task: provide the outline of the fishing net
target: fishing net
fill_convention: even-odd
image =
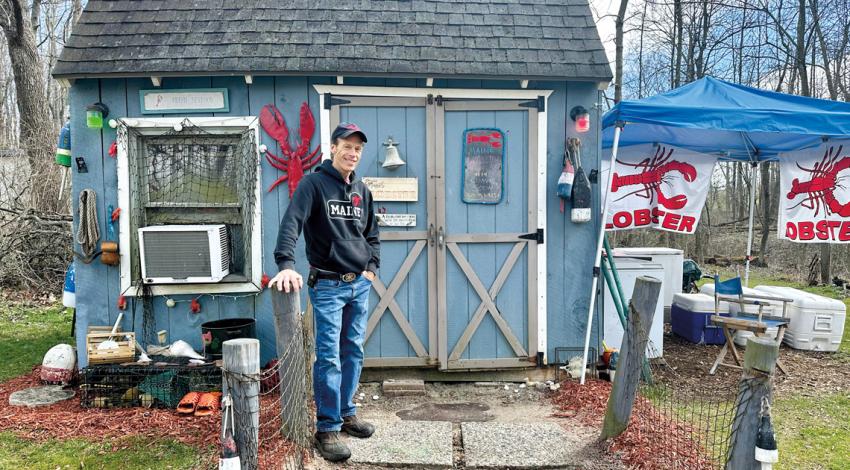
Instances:
[[[138,229],[156,225],[226,225],[230,274],[223,282],[244,282],[252,279],[253,269],[260,269],[252,265],[252,238],[254,230],[260,230],[254,224],[258,178],[258,159],[255,129],[245,128],[203,126],[197,125],[187,118],[174,127],[156,128],[130,127],[120,121],[117,131],[119,141],[127,145],[130,201],[129,213],[130,223],[130,261],[131,281],[144,299],[149,299],[141,275]],[[144,342],[152,342],[154,330],[152,309],[149,301],[144,301]]]

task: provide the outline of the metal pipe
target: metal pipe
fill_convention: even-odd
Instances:
[[[611,271],[619,298],[623,313],[621,320],[622,325],[625,331],[626,323],[626,318],[628,315],[628,306],[629,302],[624,294],[621,281],[613,257],[612,251],[607,239],[607,233],[604,236],[603,242],[609,267]]]
[[[750,261],[752,254],[753,231],[754,227],[753,226],[756,191],[756,178],[758,175],[758,168],[759,162],[751,162],[751,177],[750,200],[749,213],[748,230],[747,251],[747,255],[745,259],[745,267],[744,286],[749,288]]]
[[[615,169],[615,162],[617,155],[621,130],[624,123],[618,122],[616,125],[608,178],[600,215],[600,227],[595,254],[592,285],[590,303],[588,310],[585,339],[583,353],[583,364],[587,364],[589,344],[592,326],[592,321],[596,298],[596,291],[598,283],[601,261],[601,254],[604,237],[605,228],[609,199],[608,198],[613,181],[613,176]],[[586,368],[584,366],[580,380],[580,384],[585,384]]]
[[[626,315],[624,310],[625,306],[617,290],[616,282],[612,277],[613,268],[612,270],[609,263],[607,264],[608,259],[603,259],[602,273],[604,277],[608,289],[611,294],[614,305],[619,317],[621,324],[625,331]]]

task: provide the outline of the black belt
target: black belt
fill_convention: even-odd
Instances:
[[[342,274],[333,272],[328,272],[318,271],[317,274],[317,279],[328,279],[341,281],[346,282],[352,282],[357,278],[358,274],[354,273],[346,273]]]

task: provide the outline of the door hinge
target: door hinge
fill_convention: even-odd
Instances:
[[[535,100],[519,103],[520,107],[532,108],[536,108],[538,112],[545,112],[545,96],[538,96]]]
[[[427,97],[427,104],[430,105],[434,104],[434,95],[432,94],[428,94]]]
[[[437,106],[442,106],[443,104],[443,99],[442,95],[437,95],[435,98],[435,99]]]
[[[533,240],[540,244],[544,243],[544,228],[539,228],[534,232],[518,236],[520,239]]]
[[[331,93],[324,93],[324,109],[329,110],[336,105],[348,104],[351,101],[343,99],[334,97]]]

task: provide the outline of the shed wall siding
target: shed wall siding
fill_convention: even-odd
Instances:
[[[528,88],[555,90],[548,102],[548,172],[546,196],[548,211],[546,235],[548,270],[547,308],[548,326],[548,358],[554,360],[554,347],[577,347],[582,345],[589,298],[597,219],[587,224],[571,224],[568,214],[561,214],[554,186],[562,167],[565,136],[574,136],[573,124],[567,116],[572,107],[579,104],[591,110],[597,96],[595,83],[532,82]],[[140,117],[139,90],[153,88],[148,79],[78,79],[71,89],[71,121],[74,157],[84,156],[89,172],[82,174],[73,166],[73,188],[74,232],[77,228],[77,209],[80,190],[90,188],[97,192],[97,211],[102,240],[106,235],[107,205],[118,206],[116,160],[108,156],[108,148],[117,136],[115,130],[107,128],[99,132],[85,127],[85,106],[100,100],[110,107],[110,117]],[[162,89],[221,87],[229,89],[230,113],[196,113],[188,116],[258,115],[264,105],[274,103],[283,113],[292,135],[297,135],[299,105],[308,102],[317,120],[317,129],[311,143],[311,149],[320,144],[318,97],[311,85],[335,83],[333,77],[275,77],[255,76],[252,85],[247,85],[242,77],[163,78]],[[164,297],[155,297],[153,304],[155,330],[169,330],[169,340],[183,339],[201,351],[200,326],[203,322],[232,317],[256,317],[263,364],[275,355],[271,299],[267,292],[254,296],[201,296],[201,314],[191,314],[188,303],[192,296],[172,296],[179,303],[173,309],[166,308]],[[110,325],[118,317],[119,273],[117,267],[108,267],[96,260],[90,264],[76,263],[77,343],[80,366],[86,366],[85,336],[88,325]],[[277,271],[272,255],[280,220],[290,202],[285,183],[269,193],[267,189],[280,175],[279,171],[262,162],[262,211],[263,271],[272,277]],[[517,81],[454,80],[435,79],[434,87],[477,88],[520,88]],[[425,79],[345,78],[345,85],[425,87]],[[129,297],[122,328],[143,334],[143,304]],[[584,143],[583,163],[587,172],[599,167],[598,134],[592,132],[581,136]],[[306,273],[307,267],[302,237],[297,248],[297,270]],[[280,156],[278,144],[261,131],[261,143]],[[598,200],[594,200],[594,214],[598,214]],[[599,113],[591,112],[596,124]],[[599,342],[595,332],[591,344]]]

